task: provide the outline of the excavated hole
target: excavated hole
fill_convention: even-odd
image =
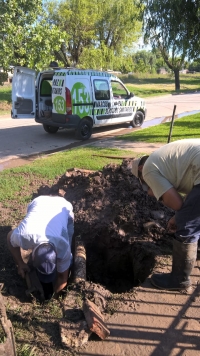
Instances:
[[[153,243],[146,241],[139,242],[135,241],[131,243],[127,241],[123,241],[120,239],[116,240],[112,240],[112,238],[107,238],[104,234],[104,242],[99,237],[92,241],[86,242],[86,255],[87,257],[86,262],[87,280],[103,286],[112,293],[122,293],[129,292],[132,288],[137,286],[144,282],[145,280],[150,274],[155,264],[156,249]],[[46,301],[52,298],[53,292],[53,287],[52,283],[46,284],[42,284]]]
[[[98,238],[93,242],[88,242],[86,245],[87,262],[86,266],[87,272],[87,280],[96,283],[98,283],[106,287],[111,293],[122,293],[130,291],[132,288],[137,286],[144,282],[145,280],[150,274],[155,264],[155,245],[147,241],[130,243],[126,241],[118,240],[117,247],[109,237],[108,239],[109,243],[105,245]],[[106,241],[106,237],[104,237],[104,242]]]

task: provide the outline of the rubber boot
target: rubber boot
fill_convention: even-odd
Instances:
[[[173,242],[172,268],[172,273],[153,274],[151,278],[151,283],[155,286],[160,289],[171,290],[183,290],[188,288],[191,284],[190,276],[193,268],[195,264],[197,256],[197,248],[198,242],[188,244],[180,242],[174,239]]]

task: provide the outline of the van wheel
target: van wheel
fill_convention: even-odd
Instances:
[[[80,123],[79,123],[78,127],[75,132],[75,137],[78,139],[82,140],[86,140],[90,138],[92,134],[92,125],[90,121],[86,119],[81,119]]]
[[[52,126],[44,124],[43,123],[43,127],[45,131],[51,134],[53,134],[57,132],[59,128],[59,127]]]
[[[141,111],[137,111],[132,121],[131,122],[132,127],[139,127],[143,124],[144,120],[144,115]]]

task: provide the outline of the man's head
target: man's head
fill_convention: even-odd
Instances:
[[[141,184],[143,190],[149,194],[147,195],[154,196],[154,194],[152,190],[146,183],[143,178],[143,173],[142,175],[143,167],[144,165],[149,156],[148,155],[138,158],[134,159],[132,163],[132,168],[131,170],[134,175],[138,178]]]
[[[145,156],[140,157],[133,160],[132,163],[132,170],[131,170],[133,174],[134,175],[142,182],[144,182],[142,175],[142,171],[144,163],[145,163],[149,156],[145,155]]]
[[[54,281],[56,277],[56,257],[57,259],[55,248],[53,244],[49,243],[42,243],[39,245],[34,249],[32,254],[33,264],[36,269],[39,280],[44,283],[50,283]]]

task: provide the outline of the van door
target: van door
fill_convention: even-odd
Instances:
[[[72,106],[72,114],[74,115],[78,115],[81,119],[85,117],[91,117],[91,119],[93,119],[92,115],[93,105],[91,89],[90,80],[89,76],[78,75],[76,76],[72,75],[74,76],[68,76],[67,78],[66,87],[69,88],[71,94]]]
[[[134,102],[131,97],[129,92],[126,88],[120,81],[113,79],[111,80],[112,94],[112,98],[111,105],[115,107],[115,111],[113,111],[112,117],[113,119],[113,123],[118,123],[127,122],[132,120],[134,111],[135,111]]]
[[[112,123],[112,114],[111,101],[110,82],[110,78],[97,76],[98,77],[91,77],[93,90],[94,104],[94,118],[95,126],[102,125],[108,125]]]
[[[35,71],[31,69],[22,67],[15,67],[12,82],[12,109],[11,114],[12,118],[35,118],[35,113],[36,109],[35,107],[36,103],[35,92]]]

